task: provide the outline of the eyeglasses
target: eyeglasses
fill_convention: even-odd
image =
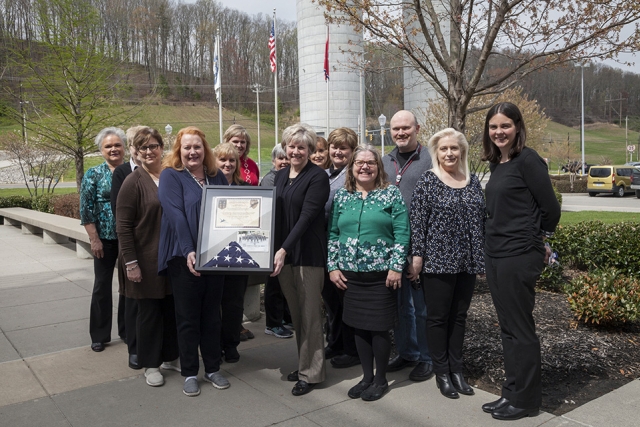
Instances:
[[[150,144],[146,146],[141,147],[137,150],[140,152],[154,151],[158,149],[160,146],[160,144],[156,144],[158,143],[154,144]]]
[[[377,163],[375,160],[365,161],[360,160],[356,160],[355,162],[354,160],[354,165],[359,168],[364,166],[365,164],[372,168],[375,167],[377,167]]]

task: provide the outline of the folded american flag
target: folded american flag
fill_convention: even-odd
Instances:
[[[237,267],[260,268],[257,262],[253,260],[251,256],[236,242],[232,241],[208,262],[203,267]]]

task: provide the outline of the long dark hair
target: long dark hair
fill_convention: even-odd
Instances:
[[[501,114],[512,120],[516,128],[516,134],[514,142],[509,152],[509,158],[511,159],[517,156],[522,151],[525,146],[526,140],[526,128],[522,114],[516,105],[508,102],[503,102],[494,105],[488,112],[486,117],[482,142],[483,146],[483,153],[482,160],[488,161],[492,163],[498,163],[501,158],[501,153],[497,146],[493,143],[489,137],[489,122],[496,114]]]

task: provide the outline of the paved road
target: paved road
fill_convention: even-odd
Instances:
[[[616,197],[606,194],[598,195],[595,197],[589,197],[587,193],[563,193],[562,211],[603,211],[626,212],[636,212],[640,213],[640,199],[636,198],[635,195],[629,194],[622,198]]]

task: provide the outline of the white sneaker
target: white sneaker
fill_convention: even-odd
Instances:
[[[180,361],[179,357],[173,361],[163,362],[160,368],[167,370],[173,370],[179,372],[181,372]]]
[[[145,376],[147,384],[153,387],[163,386],[164,382],[164,379],[158,368],[147,368],[145,371]]]

